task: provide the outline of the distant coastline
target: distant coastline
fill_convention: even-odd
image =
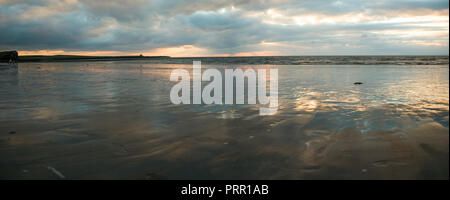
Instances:
[[[93,56],[71,55],[33,55],[17,56],[17,51],[5,51],[0,53],[1,62],[10,62],[12,61],[20,63],[29,62],[85,62],[108,61],[144,61],[149,64],[192,64],[192,60],[199,60],[206,64],[231,65],[235,64],[254,65],[449,65],[449,55],[424,56],[402,55],[392,56],[372,55],[337,56],[263,56],[219,57],[182,57],[160,56],[145,56],[141,55],[119,56]]]

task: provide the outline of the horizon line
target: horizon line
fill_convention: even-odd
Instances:
[[[205,55],[191,56],[181,56],[159,55],[129,55],[131,54],[125,55],[88,55],[66,54],[45,55],[39,54],[33,54],[31,55],[19,55],[19,57],[34,56],[41,56],[45,57],[58,56],[68,56],[91,57],[158,57],[181,58],[217,58],[240,57],[286,57],[319,56],[449,56],[449,54],[344,54],[340,55],[326,54],[320,55],[322,54],[308,55],[251,55],[237,56],[233,55],[227,56],[217,56],[213,55],[209,56]]]

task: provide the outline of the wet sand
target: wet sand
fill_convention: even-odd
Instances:
[[[243,68],[270,68],[275,67],[279,69],[279,112],[272,116],[258,116],[259,105],[174,105],[169,102],[169,91],[174,82],[169,82],[169,73],[175,68],[191,69],[191,65],[147,64],[143,62],[106,62],[78,63],[21,63],[17,69],[0,70],[0,158],[0,179],[353,179],[448,179],[449,140],[448,136],[449,94],[449,65],[418,66],[358,65],[332,66],[328,65],[306,66],[278,65],[249,66],[243,65],[231,66]],[[204,64],[204,68],[212,67],[221,69],[229,66]],[[363,85],[352,85],[357,81],[363,81]]]

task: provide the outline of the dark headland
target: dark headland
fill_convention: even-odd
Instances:
[[[0,63],[10,63],[17,62],[18,58],[18,54],[17,51],[2,51],[4,52],[0,52]]]

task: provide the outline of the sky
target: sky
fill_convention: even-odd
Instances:
[[[63,54],[86,55],[136,55],[155,56],[162,55],[178,57],[189,56],[229,56],[304,55],[449,55],[449,0],[295,0],[169,0],[35,0],[31,1],[17,0],[0,0],[0,50],[18,50],[20,55],[48,55]]]

